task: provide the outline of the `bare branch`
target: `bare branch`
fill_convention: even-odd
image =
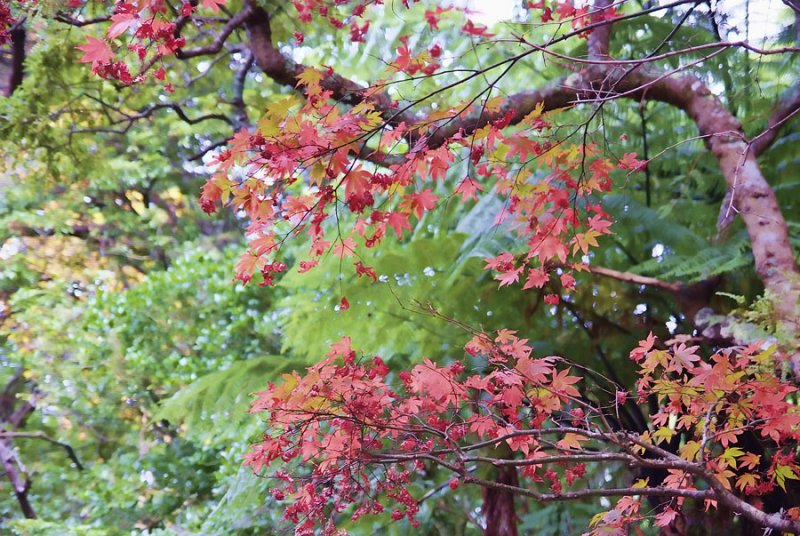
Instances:
[[[84,470],[84,467],[79,460],[72,446],[66,443],[57,440],[48,436],[42,432],[10,432],[0,431],[0,439],[40,439],[63,448],[68,456],[76,466],[78,470]]]
[[[760,134],[750,141],[751,149],[756,156],[761,155],[766,149],[770,147],[777,137],[780,130],[786,123],[800,112],[800,83],[797,83],[786,92],[779,101],[773,113],[769,119],[767,128]]]
[[[12,448],[3,441],[0,441],[0,462],[16,497],[24,516],[29,519],[35,519],[36,515],[35,511],[29,499],[28,494],[30,487],[30,480],[20,465]]]
[[[180,59],[187,59],[199,56],[215,54],[221,50],[229,36],[238,28],[241,27],[252,13],[252,7],[247,3],[243,8],[226,23],[217,35],[213,42],[205,46],[188,49],[180,49],[176,52],[176,56]]]
[[[155,112],[162,109],[171,109],[177,114],[180,119],[188,124],[192,125],[209,120],[218,120],[233,124],[234,120],[223,114],[215,113],[202,115],[195,118],[190,118],[179,104],[172,103],[162,103],[149,106],[137,114],[129,117],[125,120],[133,121],[149,117]]]
[[[92,25],[107,22],[110,20],[110,16],[106,16],[87,19],[78,18],[62,13],[57,13],[54,20],[67,24],[71,26],[80,27]]]
[[[598,266],[591,265],[587,265],[588,271],[592,273],[624,282],[638,285],[642,285],[660,289],[672,293],[676,293],[680,291],[682,286],[680,283],[669,282],[650,277],[640,275],[627,272],[623,272]]]
[[[125,116],[121,119],[111,122],[111,125],[119,125],[123,123],[127,123],[123,128],[119,129],[104,127],[77,129],[73,130],[70,134],[101,133],[106,133],[120,135],[126,134],[138,120],[149,118],[158,110],[167,109],[173,110],[181,120],[188,124],[192,125],[209,120],[216,120],[223,121],[231,125],[235,124],[234,120],[223,114],[215,113],[202,115],[194,118],[189,117],[185,112],[181,106],[175,103],[158,103],[148,107],[135,114],[130,114],[116,108],[111,107],[118,113]]]
[[[231,138],[225,138],[225,139],[215,142],[207,146],[199,151],[188,158],[189,161],[197,161],[202,159],[207,153],[216,149],[224,146],[229,142]]]
[[[234,122],[234,130],[237,131],[241,128],[248,126],[250,123],[244,98],[244,92],[246,79],[254,62],[254,58],[251,52],[246,52],[245,60],[242,66],[236,73],[234,78],[232,90],[233,92],[233,99],[230,103],[237,109],[237,116]]]

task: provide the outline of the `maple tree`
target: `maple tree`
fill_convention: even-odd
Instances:
[[[353,346],[349,333],[332,343],[326,356],[302,372],[288,372],[257,395],[251,411],[266,419],[266,432],[244,457],[244,463],[270,479],[272,499],[286,503],[285,517],[300,533],[339,534],[345,524],[373,514],[416,527],[422,498],[409,491],[414,479],[430,476],[455,492],[469,485],[482,488],[482,529],[486,535],[517,535],[518,506],[523,497],[539,503],[611,498],[584,529],[593,534],[622,534],[632,526],[686,533],[692,511],[703,510],[740,529],[800,533],[800,518],[793,481],[799,479],[797,387],[800,365],[797,333],[800,281],[791,237],[781,204],[758,162],[800,109],[800,95],[794,86],[773,106],[765,128],[749,136],[728,104],[711,91],[715,77],[691,73],[725,52],[763,61],[796,55],[797,47],[721,38],[698,44],[675,40],[683,25],[715,10],[687,0],[656,5],[598,0],[590,5],[564,1],[523,3],[524,25],[496,30],[476,21],[470,9],[405,1],[395,8],[416,22],[388,42],[393,57],[363,85],[324,65],[302,65],[273,36],[278,15],[297,25],[280,40],[299,49],[316,26],[344,34],[347,47],[359,48],[379,30],[382,2],[298,0],[285,12],[261,3],[208,1],[177,4],[159,1],[119,2],[112,7],[72,1],[42,14],[70,27],[89,28],[74,49],[78,63],[119,91],[155,91],[158,97],[136,112],[125,112],[101,96],[95,98],[107,116],[83,132],[122,134],[160,110],[171,110],[187,125],[214,120],[231,128],[220,141],[206,143],[193,160],[206,159],[199,205],[209,216],[227,208],[243,221],[247,243],[235,268],[235,281],[269,287],[289,274],[338,273],[332,316],[355,314],[355,302],[340,282],[346,277],[374,287],[387,284],[379,255],[450,209],[467,220],[486,198],[497,201],[485,226],[507,240],[481,258],[494,288],[521,293],[538,314],[571,313],[579,320],[568,329],[592,331],[594,320],[581,318],[574,305],[595,276],[665,291],[676,297],[690,330],[667,341],[643,329],[628,356],[637,378],[627,383],[581,356],[540,356],[526,331],[506,325],[484,330],[425,302],[414,305],[415,312],[463,331],[463,348],[438,361],[420,355],[404,369]],[[758,318],[769,333],[741,335],[707,310],[716,283],[710,278],[686,285],[604,267],[596,261],[628,207],[614,218],[607,202],[616,185],[647,175],[647,201],[650,205],[650,168],[659,157],[628,143],[628,133],[619,135],[622,154],[609,149],[603,117],[654,101],[687,115],[716,163],[728,193],[721,205],[716,232],[724,234],[735,217],[741,220],[769,314]],[[190,115],[192,78],[178,76],[177,63],[237,53],[233,118],[214,111],[198,116]],[[0,4],[1,38],[16,44],[8,94],[22,84],[26,3]],[[667,11],[673,16],[666,36],[647,51],[635,54],[612,38],[616,28],[646,31]],[[242,94],[252,66],[287,91],[271,97],[251,122]],[[567,71],[541,88],[516,92],[507,79],[534,59]],[[624,465],[633,477],[627,487],[608,486],[591,471],[594,466]],[[468,41],[475,58],[451,52],[454,38]],[[24,486],[13,482],[14,468],[6,470],[25,510]],[[179,105],[168,96],[188,90],[187,102]]]

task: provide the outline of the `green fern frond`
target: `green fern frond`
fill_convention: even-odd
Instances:
[[[259,358],[236,362],[228,369],[203,376],[162,403],[161,407],[154,417],[156,419],[165,419],[173,423],[183,423],[189,435],[206,437],[212,434],[217,438],[228,430],[235,436],[240,436],[240,425],[246,420],[253,392],[266,388],[268,381],[282,373],[296,367],[297,363],[280,356],[271,355]]]
[[[752,265],[752,257],[749,251],[749,243],[746,233],[740,232],[723,245],[708,245],[699,249],[694,254],[682,254],[670,251],[661,257],[650,259],[633,267],[631,271],[642,274],[657,276],[664,279],[688,282],[694,282],[704,280],[714,276],[746,269]]]

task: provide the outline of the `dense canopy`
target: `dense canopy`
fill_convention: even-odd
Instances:
[[[18,535],[483,534],[800,534],[800,273],[796,262],[800,238],[800,4],[793,0],[557,1],[172,0],[0,0],[0,141],[0,260],[0,532]]]

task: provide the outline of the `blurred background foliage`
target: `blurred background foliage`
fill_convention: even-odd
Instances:
[[[663,337],[693,329],[672,294],[582,273],[574,298],[546,307],[534,291],[501,290],[483,270],[483,259],[507,249],[512,238],[491,223],[503,203],[489,194],[465,205],[451,198],[418,224],[409,238],[357,253],[380,274],[378,283],[352,277],[332,255],[307,275],[290,272],[274,289],[232,284],[233,266],[242,248],[242,221],[233,213],[207,218],[194,201],[207,172],[198,153],[244,124],[210,120],[190,125],[165,108],[130,124],[108,106],[133,112],[160,102],[179,102],[191,117],[221,111],[235,115],[232,75],[248,63],[241,49],[224,49],[219,58],[170,63],[166,74],[177,90],[168,96],[148,84],[121,89],[92,75],[76,61],[82,33],[42,17],[33,22],[24,83],[10,98],[0,99],[0,136],[4,149],[0,186],[0,378],[5,404],[36,403],[20,430],[33,436],[12,442],[33,481],[29,497],[40,519],[24,520],[8,484],[0,484],[0,531],[26,536],[146,534],[280,534],[282,507],[271,498],[269,481],[240,467],[243,454],[260,433],[260,421],[246,413],[250,396],[287,371],[306,366],[323,356],[329,343],[347,334],[366,355],[380,355],[397,371],[427,356],[442,362],[461,357],[467,334],[459,323],[488,330],[511,327],[532,341],[537,355],[561,354],[630,386],[633,378],[627,354],[648,329]],[[614,190],[602,201],[618,223],[590,260],[593,264],[689,284],[715,278],[714,292],[732,292],[751,302],[762,292],[740,221],[719,238],[715,230],[726,187],[715,162],[684,115],[662,104],[637,104],[610,101],[589,127],[588,138],[612,156],[632,152],[651,159],[647,173],[616,177]],[[478,47],[460,32],[461,19],[447,14],[434,37],[419,5],[411,10],[376,9],[366,43],[355,47],[344,32],[306,26],[304,46],[297,45],[289,4],[269,1],[275,40],[299,62],[332,66],[343,76],[367,83],[394,57],[399,35],[411,35],[410,46],[435,38],[445,49],[446,68],[474,68],[496,62],[519,50],[517,43]],[[773,105],[793,82],[797,55],[760,57],[732,49],[695,69],[741,119],[750,135],[762,131]],[[617,58],[639,57],[662,45],[661,52],[716,40],[718,31],[700,9],[662,46],[683,10],[615,25],[612,52]],[[432,470],[411,489],[422,501],[420,534],[480,534],[480,490],[446,488],[444,476]],[[760,162],[778,195],[796,246],[800,246],[800,130],[791,123]],[[544,534],[576,534],[596,510],[586,503],[539,505],[521,504],[522,529]],[[566,66],[536,54],[499,81],[495,95],[543,85],[569,72]],[[247,73],[242,97],[252,123],[276,95],[289,92],[253,69]],[[533,27],[519,8],[515,19],[492,27],[503,38],[521,32],[535,42],[553,29]],[[364,518],[348,527],[355,534],[407,534],[409,525]],[[478,78],[424,104],[441,108],[475,96],[486,87]],[[794,38],[793,18],[784,10],[777,12],[769,46],[787,44]],[[390,91],[400,101],[439,88],[439,79],[394,84]],[[557,135],[567,137],[586,118],[582,108],[554,116]],[[446,199],[464,171],[466,155],[461,155],[437,193]],[[613,465],[589,475],[599,483],[631,478]],[[553,48],[562,54],[583,55],[586,44],[570,40]],[[727,313],[739,304],[717,294],[710,299],[718,312]],[[693,59],[683,55],[660,63],[665,69]],[[72,446],[80,467],[61,446],[38,436]],[[743,31],[732,22],[721,30],[735,37]],[[349,311],[337,310],[342,295],[352,304]]]

